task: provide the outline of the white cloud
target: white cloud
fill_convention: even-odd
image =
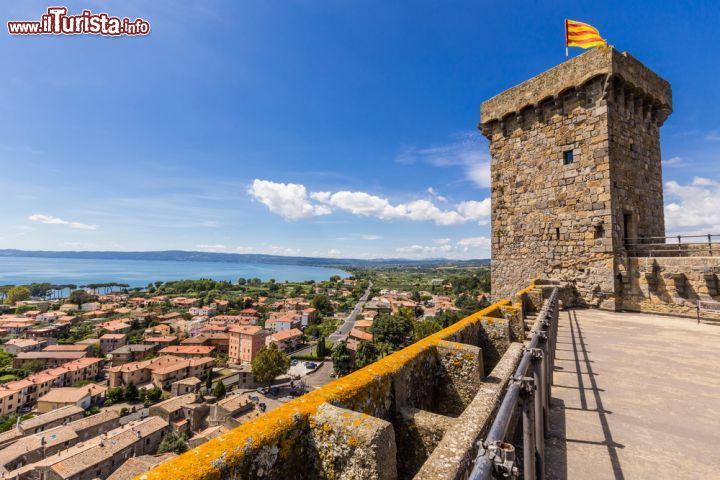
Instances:
[[[489,238],[483,237],[469,237],[458,240],[453,243],[451,239],[442,238],[434,240],[435,245],[421,245],[417,244],[396,248],[396,252],[403,256],[413,258],[431,258],[442,257],[452,259],[485,258],[489,258],[491,242]]]
[[[405,214],[405,210],[402,205],[394,206],[386,199],[363,192],[357,192],[341,191],[336,193],[324,192],[319,192],[311,194],[312,198],[324,204],[338,209],[345,210],[357,215],[366,216],[373,216],[385,220],[400,218]]]
[[[711,131],[706,134],[705,139],[709,141],[720,141],[720,130],[715,129]]]
[[[477,221],[479,224],[484,225],[488,223],[491,215],[491,198],[486,198],[481,201],[465,201],[457,205],[458,211],[465,219]]]
[[[481,237],[470,237],[461,239],[456,243],[460,246],[467,248],[471,248],[490,247],[491,243],[489,238],[480,236]]]
[[[490,214],[490,198],[479,201],[467,201],[459,203],[456,210],[439,208],[430,200],[421,199],[406,203],[392,204],[388,199],[364,192],[341,191],[337,192],[309,192],[304,185],[279,183],[263,180],[255,179],[248,192],[251,196],[267,206],[270,211],[288,219],[298,219],[312,216],[329,214],[334,210],[346,211],[355,215],[378,218],[384,220],[403,219],[417,221],[431,221],[440,226],[453,225],[471,222],[486,224]]]
[[[212,252],[224,252],[229,250],[227,246],[220,244],[211,245],[205,244],[202,244],[195,246],[200,250]]]
[[[53,225],[64,225],[74,229],[89,230],[96,230],[98,226],[77,222],[73,222],[64,220],[60,218],[47,215],[39,214],[35,214],[28,216],[29,220],[39,222],[44,224]]]
[[[198,250],[219,253],[234,253],[257,254],[282,255],[296,255],[302,253],[301,249],[278,246],[274,245],[248,246],[229,246],[222,244],[200,244],[195,246]]]
[[[447,197],[444,196],[440,194],[432,187],[428,187],[426,191],[433,198],[443,203],[448,201]]]
[[[677,156],[673,157],[670,157],[672,158],[666,160],[662,160],[662,165],[664,166],[677,167],[688,165],[687,164],[686,160],[682,157]]]
[[[360,237],[361,238],[365,240],[373,241],[375,240],[379,240],[383,238],[382,236],[373,234],[361,234]]]
[[[707,178],[695,177],[689,185],[682,185],[675,181],[666,182],[665,187],[666,199],[670,201],[665,206],[666,231],[670,234],[680,233],[697,234],[717,234],[720,230],[720,193],[720,183]]]
[[[341,254],[341,251],[337,249],[331,249],[326,253],[330,256],[333,257],[337,256]]]
[[[323,205],[312,204],[308,199],[307,191],[304,185],[288,183],[287,184],[255,179],[248,192],[252,197],[265,205],[274,213],[276,213],[286,219],[294,220],[313,216],[326,215],[330,213],[330,209]]]
[[[459,140],[449,144],[425,148],[406,148],[401,154],[396,157],[396,162],[404,164],[413,164],[419,162],[427,163],[437,167],[459,167],[463,169],[466,178],[481,188],[488,188],[490,184],[490,157],[487,144],[478,132],[469,132],[458,135]]]
[[[419,257],[436,256],[447,253],[452,251],[453,247],[451,245],[431,246],[422,246],[416,244],[404,247],[399,247],[395,250],[398,253],[415,257]]]

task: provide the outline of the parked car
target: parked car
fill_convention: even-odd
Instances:
[[[309,369],[313,369],[317,368],[317,364],[313,362],[306,362],[306,367]]]

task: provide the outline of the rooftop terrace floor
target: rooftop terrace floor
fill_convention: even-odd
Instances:
[[[546,471],[551,479],[648,479],[719,478],[720,462],[720,324],[698,323],[692,319],[642,314],[608,312],[595,310],[572,310],[560,312],[556,367],[551,405],[549,438],[546,448]]]

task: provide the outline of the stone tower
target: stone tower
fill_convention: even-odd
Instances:
[[[492,287],[495,298],[510,295],[527,284],[529,278],[550,278],[574,283],[581,302],[610,309],[621,306],[627,259],[625,238],[660,237],[665,235],[659,129],[671,111],[671,89],[668,83],[631,56],[608,47],[591,50],[541,74],[482,103],[479,128],[490,141],[492,208]]]

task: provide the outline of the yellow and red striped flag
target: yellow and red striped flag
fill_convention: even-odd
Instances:
[[[565,21],[566,43],[566,47],[579,47],[585,49],[593,47],[605,45],[607,44],[606,40],[601,37],[599,31],[594,27],[586,23],[567,19]]]

